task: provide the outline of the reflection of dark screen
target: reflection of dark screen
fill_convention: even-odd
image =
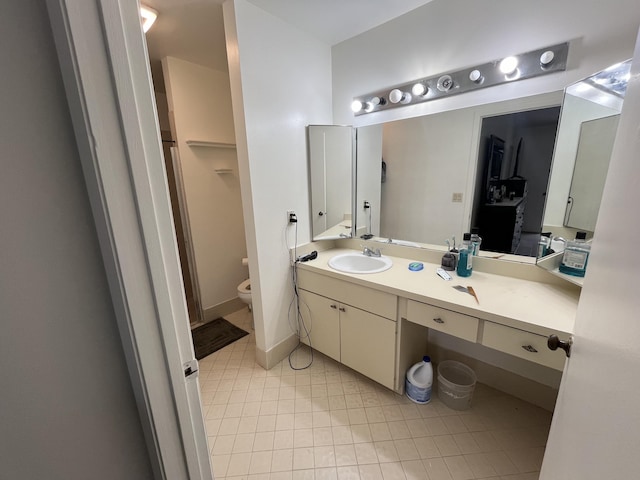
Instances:
[[[489,179],[499,179],[500,177],[503,157],[504,155],[504,141],[492,135],[490,138],[489,147]]]

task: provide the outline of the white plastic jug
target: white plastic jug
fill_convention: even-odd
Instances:
[[[407,371],[405,385],[405,392],[408,398],[416,403],[422,404],[426,404],[430,402],[431,398],[433,379],[433,371],[431,362],[429,356],[424,356],[423,361],[415,364]]]

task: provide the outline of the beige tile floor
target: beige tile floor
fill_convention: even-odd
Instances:
[[[308,479],[461,480],[474,479],[533,480],[538,478],[552,413],[480,384],[476,386],[472,407],[464,413],[450,409],[435,397],[429,405],[417,405],[321,354],[315,354],[311,366],[303,370],[291,369],[288,358],[267,372],[255,363],[255,340],[251,324],[251,313],[244,309],[225,318],[247,331],[249,335],[200,361],[200,379],[203,407],[215,479],[297,480]],[[306,347],[293,356],[292,365],[296,367],[308,364],[310,353]]]

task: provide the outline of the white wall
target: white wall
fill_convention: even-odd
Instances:
[[[568,85],[618,61],[631,57],[640,19],[640,3],[635,0],[618,0],[606,3],[599,0],[562,1],[544,0],[533,2],[498,0],[475,2],[464,0],[435,0],[420,8],[333,47],[333,91],[334,123],[341,124],[365,125],[528,95],[564,89]],[[444,99],[357,117],[352,116],[350,105],[354,96],[426,76],[470,66],[572,39],[569,70],[564,72],[485,89]]]
[[[218,71],[168,56],[162,62],[169,112],[180,157],[197,273],[201,294],[202,306],[205,311],[237,297],[237,285],[248,277],[247,269],[241,265],[241,258],[247,257],[236,150],[232,149],[187,146],[186,140],[199,140],[224,143],[235,143],[229,79],[227,72]],[[232,173],[218,174],[214,168],[231,168]]]
[[[244,0],[227,0],[224,5],[225,23],[240,171],[243,190],[243,203],[254,298],[254,312],[257,348],[266,352],[291,335],[288,317],[288,308],[293,295],[287,245],[293,245],[295,228],[286,226],[286,210],[295,210],[298,215],[298,244],[310,241],[307,153],[305,127],[309,124],[331,124],[331,48]]]
[[[31,0],[3,4],[0,20],[0,57],[3,67],[0,83],[0,103],[4,106],[0,120],[0,142],[3,147],[0,181],[0,314],[2,329],[0,336],[0,426],[0,478],[45,478],[55,480],[79,478],[108,479],[149,479],[153,476],[116,323],[98,243],[44,2]]]

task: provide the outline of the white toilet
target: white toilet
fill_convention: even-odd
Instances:
[[[247,304],[250,311],[252,310],[251,285],[249,278],[238,285],[237,290],[239,299],[244,303]],[[242,266],[248,266],[248,259],[243,257],[242,262]]]
[[[252,309],[251,286],[249,278],[238,285],[237,289],[238,295],[241,301],[248,305],[250,311]]]

